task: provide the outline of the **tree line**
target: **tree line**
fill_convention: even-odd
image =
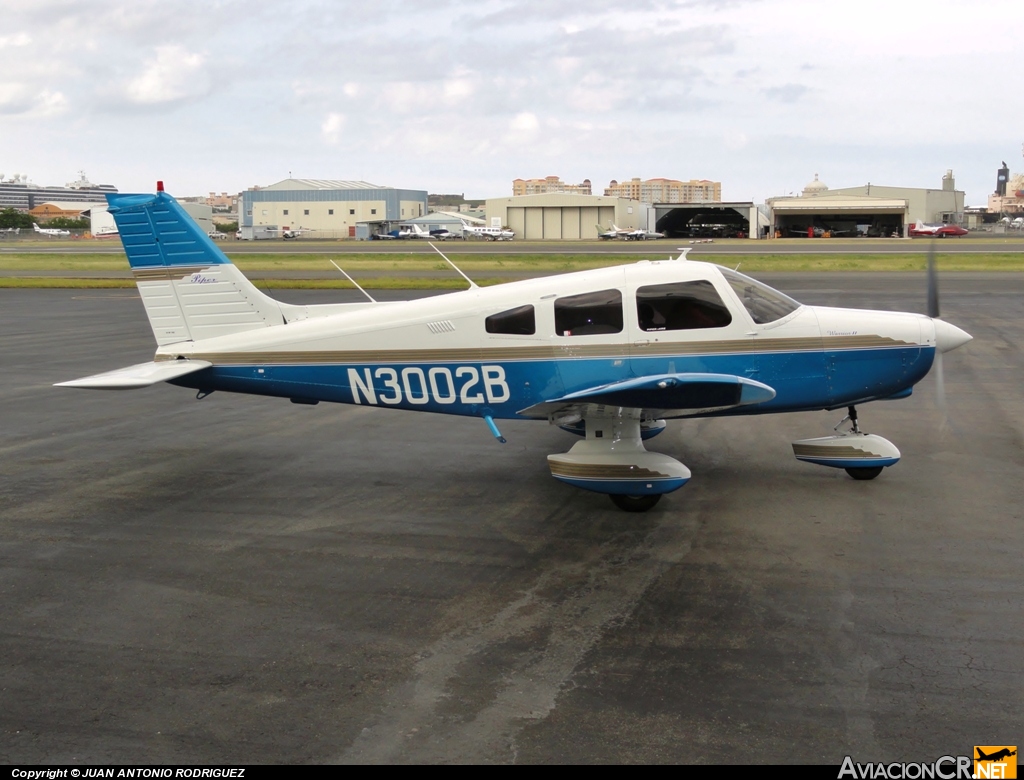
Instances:
[[[32,229],[33,222],[38,221],[29,214],[10,207],[0,210],[0,229],[21,228],[28,230]],[[92,226],[89,218],[80,218],[76,219],[64,217],[58,217],[50,220],[46,223],[46,227],[70,230],[88,230]]]

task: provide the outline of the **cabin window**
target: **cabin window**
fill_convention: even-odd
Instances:
[[[767,324],[780,319],[797,310],[801,304],[776,290],[743,274],[723,268],[721,271],[756,324]]]
[[[613,289],[559,298],[554,301],[555,325],[556,334],[562,336],[573,336],[617,333],[623,330],[622,294],[619,290]]]
[[[710,281],[698,280],[694,281],[645,286],[637,289],[636,298],[639,327],[645,331],[667,331],[725,327],[731,323],[733,317]]]
[[[534,335],[536,331],[535,324],[535,311],[533,305],[525,305],[492,315],[486,318],[485,322],[486,332],[494,334],[525,335]]]

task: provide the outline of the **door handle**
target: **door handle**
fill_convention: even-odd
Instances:
[[[639,347],[645,347],[650,345],[650,340],[646,339],[641,340],[635,340],[633,343],[634,346]]]

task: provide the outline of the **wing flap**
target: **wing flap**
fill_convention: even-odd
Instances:
[[[776,394],[772,387],[748,378],[725,374],[693,373],[681,374],[677,373],[642,377],[594,387],[568,394],[560,398],[534,405],[519,412],[521,416],[542,419],[555,413],[585,405],[600,405],[649,410],[708,410],[763,403],[774,398]]]
[[[143,363],[91,376],[56,384],[55,386],[91,389],[136,389],[171,380],[209,367],[213,364],[204,360],[179,360]]]

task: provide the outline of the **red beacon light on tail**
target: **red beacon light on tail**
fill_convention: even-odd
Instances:
[[[164,190],[164,184],[162,180],[158,180],[156,183],[156,191],[159,192],[163,192]]]

